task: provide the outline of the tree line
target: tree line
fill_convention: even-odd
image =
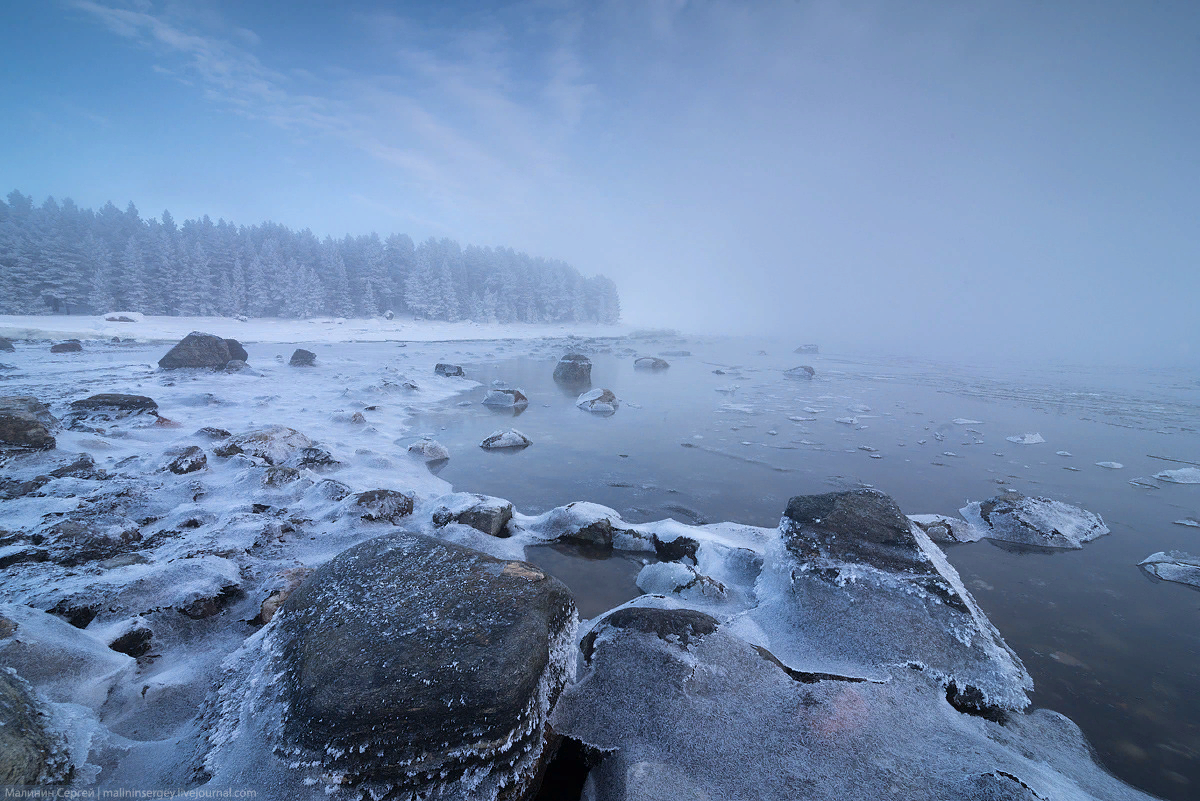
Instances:
[[[315,316],[372,317],[390,310],[427,319],[508,323],[617,322],[621,313],[616,284],[605,276],[583,277],[570,265],[501,247],[460,246],[455,240],[431,238],[416,246],[408,235],[394,234],[382,239],[376,234],[319,239],[308,229],[297,231],[269,222],[247,227],[205,217],[177,224],[167,210],[158,218],[142,219],[132,201],[123,212],[110,202],[97,211],[82,209],[68,199],[60,203],[51,197],[37,207],[32,198],[14,190],[0,205],[0,314],[103,313],[119,309],[153,315],[310,318]]]

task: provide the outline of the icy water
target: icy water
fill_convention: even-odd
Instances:
[[[556,355],[468,363],[468,375],[486,384],[497,379],[525,389],[531,404],[517,417],[480,406],[486,386],[432,415],[417,417],[415,430],[433,434],[455,454],[441,475],[459,488],[506,497],[528,514],[580,499],[609,505],[633,522],[671,517],[689,523],[728,520],[774,527],[790,496],[870,485],[888,493],[909,513],[955,513],[969,501],[989,498],[1007,488],[1069,502],[1101,514],[1113,533],[1074,552],[1017,553],[983,542],[947,547],[949,559],[1035,678],[1034,703],[1065,713],[1081,726],[1106,766],[1125,780],[1168,799],[1191,799],[1200,791],[1200,594],[1185,586],[1153,580],[1136,563],[1158,550],[1200,551],[1200,530],[1172,522],[1200,516],[1200,487],[1153,480],[1159,471],[1186,466],[1150,456],[1200,461],[1200,384],[1194,375],[1149,371],[1001,371],[794,354],[777,343],[738,341],[629,343],[640,355],[685,348],[689,357],[666,356],[671,369],[656,373],[635,370],[628,355],[593,354],[593,386],[611,388],[624,403],[612,417],[597,417],[575,408],[575,392],[562,390],[550,378]],[[606,565],[529,554],[586,598],[595,593],[606,607],[620,586],[632,596],[637,564]],[[512,425],[536,443],[518,454],[489,453],[474,447],[488,432]],[[812,381],[785,377],[782,370],[806,362],[818,370]],[[1039,432],[1046,442],[1021,446],[1005,437]]]
[[[247,345],[257,375],[163,374],[152,367],[165,345],[86,346],[84,354],[49,356],[44,345],[22,345],[1,360],[16,368],[0,372],[0,394],[34,394],[61,409],[66,401],[99,392],[137,392],[155,397],[163,414],[192,430],[204,424],[231,428],[281,422],[306,432],[348,465],[341,474],[353,484],[389,486],[387,478],[415,482],[404,447],[422,433],[435,436],[453,455],[439,476],[458,489],[506,497],[527,515],[577,500],[601,502],[635,522],[673,517],[687,524],[727,520],[774,527],[790,496],[870,485],[891,494],[906,512],[956,514],[960,507],[1010,488],[1079,505],[1102,515],[1113,532],[1075,552],[1017,553],[983,542],[946,548],[966,583],[1037,682],[1034,703],[1065,713],[1081,726],[1106,766],[1125,780],[1168,799],[1191,799],[1200,793],[1200,594],[1184,586],[1152,580],[1135,565],[1160,549],[1200,552],[1200,529],[1172,522],[1200,516],[1200,486],[1155,481],[1154,473],[1183,466],[1151,455],[1200,462],[1200,380],[1179,372],[993,369],[791,353],[794,344],[743,340],[617,341],[320,344],[317,367],[302,371],[282,364],[292,345]],[[583,616],[593,616],[632,596],[644,553],[603,560],[570,549],[546,547],[526,554],[576,589]],[[594,416],[575,408],[576,390],[564,391],[550,379],[557,357],[576,348],[592,355],[593,386],[611,388],[624,402],[612,417]],[[479,403],[493,379],[524,389],[531,402],[520,416],[492,411]],[[100,465],[123,458],[132,446],[65,433],[60,448],[93,450]],[[517,453],[485,452],[477,444],[493,430],[512,427],[522,430],[535,444]],[[662,373],[635,371],[632,356],[683,350]],[[434,377],[434,361],[461,362],[472,381]],[[801,363],[816,368],[814,380],[788,378],[782,372]],[[1005,438],[1038,432],[1046,442],[1020,446]],[[427,495],[444,487],[427,474],[417,488]],[[152,430],[138,436],[167,440],[178,432]],[[402,388],[406,377],[418,382],[419,391]],[[349,420],[360,409],[368,423]]]

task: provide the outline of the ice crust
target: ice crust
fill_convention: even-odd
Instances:
[[[1038,433],[1024,433],[1026,434],[1007,436],[1006,440],[1013,443],[1027,445],[1044,443],[1047,441]]]
[[[1200,589],[1200,557],[1178,551],[1156,552],[1139,563],[1141,567],[1159,579],[1185,584]]]
[[[1168,470],[1157,473],[1154,477],[1160,480],[1180,484],[1200,484],[1200,468],[1192,467],[1172,470]]]
[[[985,532],[985,538],[1029,546],[1050,548],[1079,549],[1087,542],[1110,533],[1099,515],[1062,502],[1040,497],[1028,497],[1013,493],[983,502],[972,502],[960,510],[960,514],[974,527]]]

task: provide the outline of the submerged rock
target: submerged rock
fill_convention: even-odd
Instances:
[[[499,559],[420,535],[399,533],[377,538],[343,552],[314,573],[284,601],[264,639],[248,643],[230,669],[209,714],[217,717],[206,766],[217,788],[244,782],[243,769],[273,789],[273,798],[309,796],[308,787],[333,775],[337,784],[373,798],[481,798],[530,799],[554,745],[545,725],[548,711],[574,670],[576,614],[567,588],[532,565]],[[258,718],[265,713],[281,717],[280,723],[263,728]]]
[[[611,390],[596,388],[580,395],[576,402],[576,406],[586,411],[598,414],[607,415],[613,414],[619,407],[620,401]]]
[[[436,374],[448,377],[464,377],[465,374],[461,366],[444,363],[439,363],[435,365],[434,372]]]
[[[4,446],[42,450],[52,449],[56,447],[56,441],[50,430],[56,421],[50,416],[46,406],[33,397],[23,396],[0,397],[0,445]]]
[[[959,511],[967,521],[982,531],[985,538],[1025,546],[1064,549],[1079,549],[1087,542],[1109,533],[1109,529],[1099,515],[1062,502],[1040,497],[1028,497],[1014,491],[1007,491],[983,502],[973,502]]]
[[[586,355],[578,353],[566,353],[556,365],[553,375],[554,381],[566,384],[590,384],[591,378],[592,363]]]
[[[816,371],[811,366],[805,365],[801,365],[784,371],[786,376],[794,378],[805,378],[810,379],[814,377]]]
[[[15,348],[11,340],[0,336],[0,351],[9,352],[14,352]]]
[[[311,351],[304,349],[296,349],[291,356],[289,362],[289,366],[314,366],[317,355]]]
[[[423,439],[409,445],[407,449],[408,453],[427,462],[448,460],[450,457],[450,452],[443,445],[432,439]]]
[[[246,361],[244,348],[237,356],[230,350],[230,341],[212,334],[197,332],[191,332],[158,361],[159,367],[165,369],[194,368],[204,368],[223,369],[232,358]]]
[[[634,365],[636,369],[651,370],[662,370],[670,367],[669,363],[661,358],[651,357],[641,357],[634,360]]]
[[[484,439],[480,444],[481,448],[491,450],[522,449],[531,445],[532,441],[522,433],[514,429],[495,431]]]
[[[1140,562],[1139,566],[1152,575],[1163,580],[1184,584],[1200,589],[1200,558],[1178,550],[1168,552],[1156,552]]]

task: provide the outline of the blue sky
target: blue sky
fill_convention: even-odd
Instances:
[[[628,320],[698,329],[787,333],[798,338],[921,352],[1042,358],[1200,359],[1200,235],[1200,4],[1193,2],[768,2],[628,0],[438,3],[52,0],[8,5],[0,33],[0,187],[92,206],[133,200],[146,217],[168,208],[178,220],[206,213],[248,224],[268,219],[326,234],[394,231],[517,247],[617,279]]]

